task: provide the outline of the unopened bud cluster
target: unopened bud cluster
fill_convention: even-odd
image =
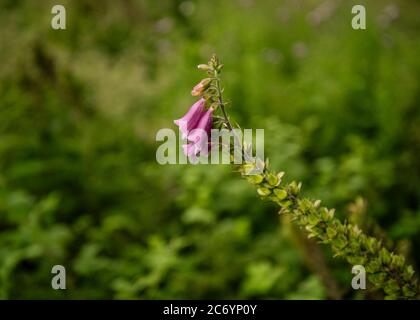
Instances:
[[[351,265],[364,265],[367,273],[367,277],[374,286],[384,291],[387,299],[414,299],[419,293],[419,289],[412,266],[406,265],[404,257],[389,251],[377,238],[367,236],[355,224],[343,223],[334,216],[335,210],[321,206],[321,200],[311,200],[300,196],[301,184],[294,181],[287,184],[282,184],[283,172],[275,173],[270,171],[266,163],[262,174],[254,175],[246,175],[254,164],[245,164],[240,167],[240,171],[246,179],[257,187],[257,192],[261,197],[277,203],[280,207],[280,213],[290,215],[291,219],[308,233],[308,238],[316,238],[319,242],[330,245],[335,256],[345,258]]]
[[[219,62],[218,58],[214,54],[207,64],[199,64],[197,67],[199,70],[206,71],[208,77],[203,79],[193,88],[191,92],[192,96],[203,97],[206,101],[206,105],[211,108],[216,109],[220,106],[220,102],[219,97],[222,90],[219,84],[219,75],[223,67]]]

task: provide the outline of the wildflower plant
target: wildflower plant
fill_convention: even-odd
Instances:
[[[249,151],[244,143],[235,135],[234,144],[241,144],[243,162],[237,166],[238,170],[247,181],[256,187],[256,191],[260,197],[276,203],[280,207],[279,214],[288,215],[291,220],[302,229],[306,231],[308,238],[314,238],[320,243],[328,245],[335,256],[344,259],[351,265],[364,265],[368,281],[377,289],[383,290],[386,299],[415,299],[419,297],[419,288],[414,269],[411,265],[407,265],[403,256],[389,250],[381,239],[366,234],[355,224],[340,221],[335,215],[335,209],[330,209],[321,205],[321,200],[313,200],[303,196],[301,192],[302,183],[294,181],[288,183],[284,181],[285,172],[276,172],[270,169],[268,159],[257,159],[257,161],[248,161]],[[198,69],[206,72],[207,76],[194,87],[191,94],[199,99],[191,108],[183,118],[175,121],[183,135],[190,143],[184,146],[184,153],[188,155],[207,154],[210,144],[208,140],[203,141],[202,136],[194,130],[198,129],[207,134],[214,128],[224,128],[234,133],[237,126],[233,125],[227,113],[226,106],[222,96],[223,90],[220,76],[223,66],[214,54],[209,63],[198,65]],[[234,156],[231,160],[234,166]]]

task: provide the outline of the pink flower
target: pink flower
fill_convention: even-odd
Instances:
[[[211,135],[210,134],[212,126],[212,117],[213,109],[209,108],[204,114],[197,125],[197,127],[192,130],[188,135],[187,139],[190,143],[183,146],[184,154],[188,156],[196,156],[199,152],[201,156],[202,155],[207,155],[210,148],[210,139]]]
[[[182,134],[182,139],[186,139],[190,131],[196,128],[200,120],[204,115],[206,113],[205,110],[205,101],[202,97],[201,99],[196,102],[196,103],[192,105],[188,112],[181,118],[173,122],[177,125],[178,125],[180,130]]]

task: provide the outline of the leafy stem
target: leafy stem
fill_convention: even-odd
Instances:
[[[218,105],[220,108],[222,112],[224,119],[225,122],[229,130],[231,131],[234,129],[233,128],[232,124],[231,124],[225,109],[225,106],[223,102],[221,85],[220,84],[220,79],[218,76],[218,72],[216,69],[214,72],[214,79],[216,83],[217,97],[218,101]]]
[[[382,289],[388,299],[415,299],[419,294],[419,289],[413,268],[405,263],[404,257],[388,250],[378,238],[369,236],[362,232],[357,225],[341,221],[334,216],[335,209],[329,209],[320,205],[320,200],[312,200],[300,195],[301,183],[293,182],[286,184],[282,183],[283,172],[276,173],[268,169],[268,160],[261,159],[262,169],[259,174],[250,174],[258,165],[258,159],[254,162],[246,161],[239,166],[239,171],[249,182],[257,187],[257,192],[262,198],[267,199],[279,205],[281,214],[287,214],[292,221],[307,232],[309,238],[317,239],[321,243],[329,245],[336,257],[342,257],[352,265],[361,265],[365,267],[368,280],[377,288]],[[236,144],[241,145],[227,114],[222,96],[221,82],[219,75],[222,66],[214,55],[207,65],[199,65],[199,69],[206,70],[210,78],[203,79],[193,91],[204,96],[213,106],[219,107],[223,115],[223,122],[233,134]],[[241,146],[242,156],[246,159],[244,151]]]

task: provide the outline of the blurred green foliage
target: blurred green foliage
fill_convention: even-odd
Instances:
[[[279,222],[275,207],[259,200],[253,189],[227,166],[159,166],[155,159],[155,133],[161,128],[175,128],[171,120],[179,118],[194,101],[188,94],[201,75],[195,68],[215,51],[224,63],[225,96],[232,101],[231,115],[244,128],[265,128],[265,149],[273,168],[286,171],[289,178],[304,181],[303,194],[322,199],[324,204],[335,208],[342,219],[351,218],[348,207],[359,195],[367,199],[366,215],[387,232],[391,243],[420,270],[420,252],[411,249],[420,246],[420,75],[419,2],[414,0],[388,1],[362,1],[367,10],[367,31],[354,31],[351,27],[351,1],[286,0],[178,1],[129,0],[121,1],[60,1],[67,8],[67,31],[53,31],[50,26],[52,1],[0,0],[0,7],[0,256],[0,298],[252,298],[319,299],[331,297],[321,278],[293,240],[293,230],[284,222]],[[350,289],[351,269],[345,264],[331,260],[331,252],[325,251],[329,271],[343,290],[345,298],[363,298],[364,294]],[[56,264],[65,265],[67,272],[67,290],[51,290],[51,267]]]

